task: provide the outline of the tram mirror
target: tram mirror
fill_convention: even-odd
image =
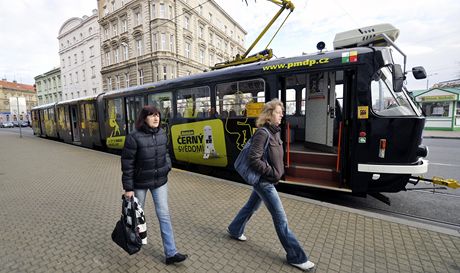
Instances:
[[[427,76],[425,69],[422,66],[412,67],[412,72],[415,79],[425,79]]]
[[[404,79],[405,78],[402,70],[401,66],[397,64],[393,64],[395,65],[392,65],[393,77],[393,90],[396,92],[401,92],[402,90]]]

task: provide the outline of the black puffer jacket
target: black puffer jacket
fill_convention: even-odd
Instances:
[[[163,129],[159,128],[150,128],[145,126],[140,129],[133,132],[127,136],[121,157],[123,190],[128,191],[132,191],[135,189],[143,189],[156,188],[164,185],[167,181],[167,176],[172,167],[167,145],[167,137]]]
[[[252,144],[248,156],[250,165],[253,169],[262,174],[262,177],[271,182],[276,183],[280,180],[284,173],[283,150],[283,143],[280,137],[280,127],[273,125],[265,124],[264,127],[268,129],[271,135],[267,135],[266,131],[260,128],[257,130],[252,138]],[[267,140],[269,137],[268,154],[268,162],[263,160],[264,146]]]

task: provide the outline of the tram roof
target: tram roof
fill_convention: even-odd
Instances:
[[[105,94],[103,93],[98,93],[100,94],[93,95],[77,98],[72,99],[58,102],[57,101],[56,105],[62,105],[75,103],[81,101],[89,101],[96,100],[98,96]]]
[[[250,77],[258,74],[262,75],[266,73],[272,73],[276,70],[271,70],[263,71],[263,67],[274,66],[285,63],[285,64],[303,62],[307,60],[318,60],[326,58],[333,60],[342,60],[342,53],[354,51],[359,55],[373,52],[375,50],[381,50],[384,48],[374,47],[372,49],[368,47],[359,47],[355,48],[350,48],[303,55],[294,57],[280,58],[254,63],[225,68],[181,77],[178,78],[149,83],[140,86],[136,86],[105,92],[104,97],[115,97],[121,95],[125,95],[134,91],[143,91],[150,90],[152,91],[158,89],[162,90],[172,86],[175,88],[183,86],[186,87],[199,81],[204,83],[207,80],[211,80],[217,78],[224,80],[235,78],[236,75],[240,75]],[[308,66],[301,66],[300,69],[308,68]],[[332,65],[336,65],[337,61],[332,63]],[[322,64],[324,66],[331,66],[327,64]],[[294,71],[296,67],[291,70]]]
[[[31,108],[31,110],[37,110],[49,108],[55,105],[57,103],[55,102],[51,103],[50,103],[37,106]]]

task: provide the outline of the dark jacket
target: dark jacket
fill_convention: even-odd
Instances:
[[[163,129],[159,128],[150,128],[146,126],[134,131],[127,136],[122,153],[121,160],[123,189],[126,191],[132,191],[135,189],[143,189],[156,188],[164,185],[167,181],[167,176],[172,167],[167,145],[167,137]]]
[[[252,144],[249,153],[249,158],[250,166],[256,171],[261,173],[263,178],[276,184],[280,180],[284,173],[283,150],[283,143],[280,137],[280,127],[266,124],[265,126],[270,132],[270,136],[266,132],[266,131],[260,128],[257,130],[252,138]],[[268,137],[270,137],[268,147],[268,162],[263,160],[264,146]]]

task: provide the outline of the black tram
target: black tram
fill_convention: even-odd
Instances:
[[[48,137],[56,137],[70,143],[89,147],[96,146],[117,150],[122,149],[126,135],[134,129],[134,123],[141,107],[147,104],[153,104],[161,110],[162,126],[167,130],[172,158],[176,164],[190,164],[210,167],[215,170],[219,168],[233,169],[233,163],[242,147],[255,131],[255,120],[266,101],[277,98],[283,101],[286,111],[283,123],[282,135],[284,142],[286,172],[282,183],[286,183],[361,194],[403,191],[412,175],[426,173],[429,163],[423,159],[428,152],[421,144],[425,118],[419,108],[410,98],[403,85],[405,77],[405,56],[393,43],[399,32],[390,25],[381,25],[338,34],[334,42],[336,49],[332,51],[243,65],[109,92],[95,97],[66,101],[33,109],[33,124],[35,134]],[[404,68],[394,63],[393,54],[394,48],[404,56]],[[426,72],[421,67],[412,69],[416,78],[426,78]],[[55,128],[55,133],[48,133],[48,128]]]

